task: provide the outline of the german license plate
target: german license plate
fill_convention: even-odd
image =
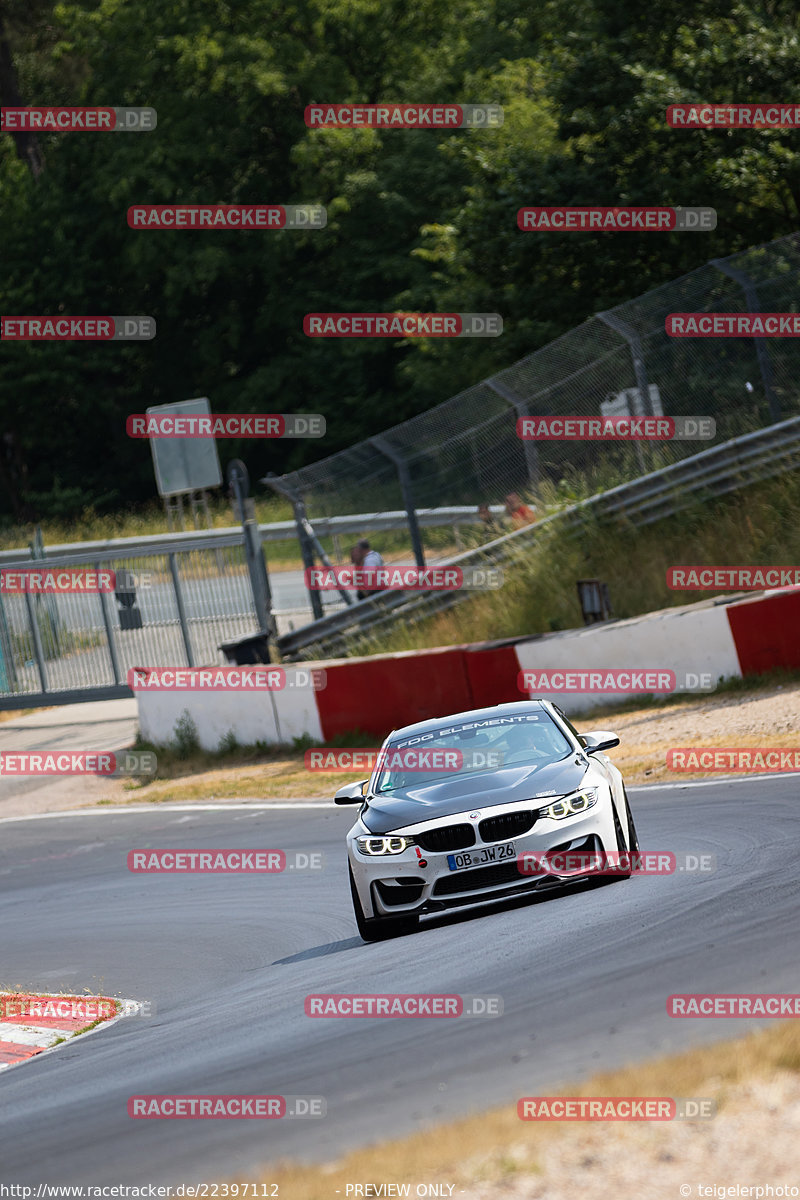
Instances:
[[[463,851],[448,855],[448,863],[450,871],[457,871],[489,864],[513,860],[516,856],[515,844],[511,842],[473,850]]]

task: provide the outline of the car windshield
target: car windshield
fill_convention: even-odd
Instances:
[[[539,766],[562,759],[572,751],[571,745],[546,711],[536,713],[488,718],[446,727],[428,733],[396,739],[383,748],[373,789],[374,794],[422,786],[453,776],[492,772],[510,765]]]

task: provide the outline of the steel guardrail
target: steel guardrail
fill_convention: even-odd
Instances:
[[[64,566],[66,560],[77,565],[112,559],[137,558],[180,552],[226,548],[242,545],[242,530],[240,526],[224,528],[121,538],[48,546],[46,557],[35,559],[36,568]],[[354,514],[340,517],[319,517],[312,522],[317,536],[374,532],[407,527],[408,516],[405,510],[388,510],[384,512]],[[451,506],[418,510],[417,518],[420,525],[430,528],[480,524],[476,506]],[[295,520],[258,525],[262,543],[294,540],[298,534]],[[0,567],[29,565],[33,562],[29,547],[0,551]],[[492,505],[491,510],[496,516],[505,511],[502,505]]]

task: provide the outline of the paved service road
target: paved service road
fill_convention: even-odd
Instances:
[[[590,1073],[709,1040],[741,1035],[757,1023],[749,1020],[677,1020],[666,1017],[666,997],[673,992],[797,992],[800,925],[798,777],[775,778],[631,790],[642,848],[719,856],[715,873],[649,877],[432,920],[417,934],[386,944],[361,943],[352,918],[342,841],[353,811],[322,808],[118,811],[0,823],[0,970],[3,986],[102,992],[154,1002],[155,1016],[132,1018],[0,1075],[0,1176],[5,1183],[122,1184],[202,1182],[234,1175],[253,1179],[257,1165],[283,1157],[337,1159],[345,1149],[579,1080]],[[140,1093],[286,1094],[326,1097],[329,1115],[323,1120],[132,1121],[126,1114],[127,1097]],[[134,876],[125,869],[128,849],[240,847],[324,852],[324,870],[270,876]],[[304,996],[319,992],[432,993],[502,996],[505,1014],[495,1019],[309,1019],[304,1014]]]
[[[67,752],[82,750],[97,751],[118,751],[132,745],[138,728],[138,712],[135,698],[66,705],[34,712],[29,715],[0,723],[0,752],[7,753],[40,751]],[[108,782],[96,776],[73,776],[61,778],[42,776],[17,776],[3,774],[0,784],[0,817],[48,811],[58,808],[77,808],[99,799],[107,792]],[[0,939],[0,982],[2,982],[2,943]]]

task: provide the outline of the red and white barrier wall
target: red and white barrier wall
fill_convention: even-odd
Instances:
[[[800,669],[800,589],[782,589],[735,601],[711,600],[581,629],[506,641],[314,663],[314,668],[325,668],[326,686],[318,691],[309,686],[310,664],[286,665],[286,686],[276,691],[205,690],[201,691],[137,690],[141,737],[155,745],[166,745],[173,737],[177,720],[187,710],[196,726],[201,747],[213,751],[231,731],[240,744],[287,743],[304,733],[319,742],[356,730],[381,738],[393,729],[417,721],[478,707],[518,700],[528,694],[518,689],[519,670],[559,672],[596,669],[667,670],[676,672],[676,691],[695,690],[685,684],[706,674],[713,686],[722,677],[752,675],[778,667]],[[598,705],[628,698],[632,693],[604,694],[538,689],[534,693],[559,703],[568,714],[585,712]]]

